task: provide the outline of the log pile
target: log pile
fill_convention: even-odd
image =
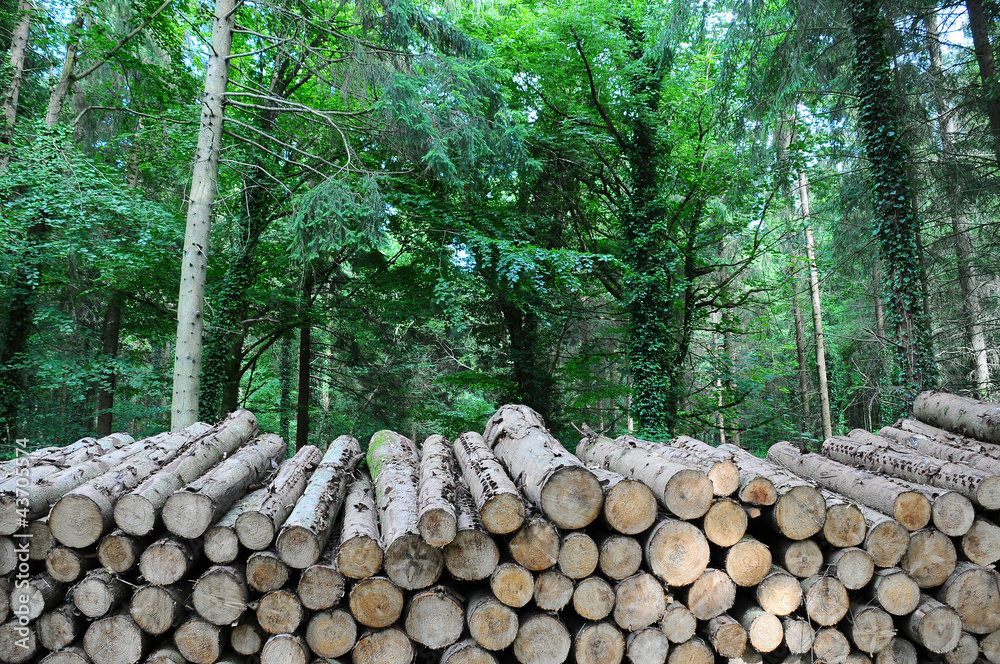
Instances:
[[[483,435],[468,431],[452,442],[434,435],[419,445],[394,431],[377,432],[365,447],[348,435],[330,442],[325,451],[307,445],[288,459],[282,439],[258,432],[254,415],[240,410],[214,427],[202,424],[136,442],[123,434],[42,450],[29,457],[31,481],[18,492],[16,464],[0,464],[0,564],[0,662],[61,664],[302,663],[406,664],[410,662],[558,664],[762,662],[1000,663],[1000,530],[991,515],[1000,478],[1000,408],[934,392],[917,398],[917,419],[903,420],[876,435],[858,430],[826,441],[822,455],[777,442],[764,460],[733,446],[714,447],[685,436],[661,443],[625,435],[614,440],[586,429],[573,455],[549,433],[539,415],[525,406],[504,406],[489,420]]]

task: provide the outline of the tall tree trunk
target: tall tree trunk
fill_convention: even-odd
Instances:
[[[280,387],[279,406],[279,433],[284,440],[289,441],[290,427],[292,368],[292,345],[290,335],[286,333],[282,337],[279,347],[279,383]]]
[[[972,33],[974,49],[982,81],[984,102],[993,138],[993,148],[998,165],[1000,165],[1000,91],[997,87],[998,83],[992,44],[989,37],[989,30],[990,26],[981,0],[966,0],[970,29]]]
[[[935,13],[929,13],[924,18],[931,64],[930,71],[939,113],[939,129],[946,165],[946,172],[950,189],[948,197],[955,249],[958,278],[966,320],[966,337],[972,351],[974,381],[976,386],[976,396],[981,399],[988,398],[990,391],[990,375],[985,334],[982,323],[982,309],[979,299],[977,277],[973,264],[973,247],[967,219],[963,212],[963,201],[961,175],[955,162],[955,139],[956,129],[953,111],[945,98],[940,86],[943,70],[937,21]]]
[[[896,354],[903,382],[913,391],[935,384],[936,373],[928,321],[923,311],[920,287],[920,258],[916,238],[919,227],[910,202],[912,193],[907,175],[908,155],[901,141],[897,111],[898,106],[885,44],[885,27],[878,0],[859,0],[851,5],[853,33],[856,51],[856,74],[860,103],[858,126],[863,138],[873,180],[879,184],[873,193],[873,228],[880,245],[880,254],[887,269],[885,289],[889,299],[889,319],[895,330]]]
[[[13,138],[13,130],[16,123],[16,118],[20,87],[22,82],[26,48],[33,6],[30,0],[20,0],[18,6],[19,18],[12,35],[9,64],[11,69],[11,79],[3,97],[3,125],[0,129],[0,145],[9,146],[0,153],[0,173],[5,172],[9,164],[10,156],[10,148]]]
[[[102,355],[103,361],[107,362],[116,358],[119,346],[122,307],[121,306],[122,297],[120,291],[114,291],[109,302],[102,328]],[[106,436],[112,433],[114,397],[116,382],[116,373],[112,367],[107,372],[107,381],[101,388],[98,395],[98,414],[96,431],[98,436]]]
[[[543,351],[539,337],[539,317],[531,311],[525,311],[501,291],[498,295],[500,299],[500,308],[508,335],[510,346],[510,356],[516,393],[512,396],[514,401],[527,405],[541,414],[549,422],[553,417],[553,399],[554,382],[543,360]]]
[[[224,103],[229,75],[229,59],[235,22],[236,0],[216,0],[212,37],[203,97],[203,105],[189,200],[178,304],[178,321],[172,404],[171,430],[178,430],[194,423],[198,414],[204,299],[211,220],[216,194],[224,115]]]
[[[311,331],[312,323],[310,315],[312,292],[315,281],[313,266],[307,264],[304,272],[300,305],[300,313],[303,321],[300,328],[298,363],[297,405],[296,420],[296,449],[300,449],[309,443],[309,421],[311,366]]]
[[[824,439],[832,437],[832,426],[825,354],[825,340],[823,330],[821,296],[815,253],[815,242],[811,227],[811,219],[808,186],[808,177],[804,169],[799,169],[798,174],[798,192],[800,204],[800,211],[802,215],[809,274],[810,289],[814,326],[814,331],[823,435]]]
[[[69,30],[69,35],[62,67],[58,81],[51,91],[45,119],[46,126],[53,127],[57,125],[67,97],[75,81],[75,70],[79,55],[79,42],[85,21],[84,11],[89,3],[89,0],[85,0],[76,9],[75,16]]]

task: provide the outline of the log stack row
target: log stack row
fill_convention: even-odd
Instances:
[[[354,662],[360,664],[562,663],[832,662],[1000,664],[1000,529],[991,519],[1000,497],[1000,408],[930,392],[916,399],[916,416],[874,435],[860,430],[825,442],[823,455],[778,442],[764,460],[733,446],[714,447],[687,436],[660,443],[629,436],[613,439],[588,430],[572,455],[549,433],[539,415],[525,406],[504,406],[490,419],[483,434],[468,432],[451,441],[432,435],[420,445],[393,431],[376,432],[364,452],[358,440],[344,435],[321,450],[307,445],[288,459],[282,439],[258,432],[254,415],[240,410],[214,427],[202,424],[136,442],[123,434],[35,452],[30,458],[30,483],[13,463],[0,464],[0,662],[62,664]]]

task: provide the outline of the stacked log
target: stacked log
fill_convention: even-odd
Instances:
[[[84,466],[80,481],[72,480],[72,467],[41,471],[38,480],[58,479],[66,496],[41,495],[50,513],[29,504],[30,523],[23,531],[39,538],[22,581],[16,566],[0,578],[0,661],[90,664],[212,662],[436,662],[605,663],[756,662],[990,662],[1000,664],[1000,577],[991,564],[1000,558],[1000,529],[987,509],[1000,445],[964,437],[980,432],[963,419],[941,434],[922,421],[901,422],[881,437],[861,431],[827,441],[825,456],[778,442],[764,460],[732,446],[714,447],[685,436],[661,443],[631,436],[611,438],[587,430],[574,456],[553,437],[538,414],[522,406],[505,406],[490,420],[484,436],[468,431],[453,441],[433,435],[420,444],[390,430],[374,434],[363,456],[359,441],[344,435],[320,450],[307,446],[285,461],[285,442],[257,431],[254,417],[242,410],[211,429],[204,425],[135,443],[123,436],[47,449],[31,458],[50,466],[65,458]],[[974,411],[992,417],[987,404]]]

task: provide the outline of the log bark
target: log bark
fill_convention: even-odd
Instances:
[[[661,630],[654,628],[647,628],[626,634],[625,641],[625,654],[629,662],[633,664],[665,664],[669,650],[669,641]]]
[[[916,608],[920,599],[920,589],[916,582],[903,570],[899,568],[877,569],[868,592],[871,599],[875,600],[882,608],[892,615],[897,616],[902,616],[912,613]]]
[[[742,599],[737,602],[729,613],[746,630],[750,645],[760,653],[768,653],[777,649],[784,640],[784,630],[781,620],[775,615],[766,611],[750,599]]]
[[[111,529],[114,522],[114,509],[118,500],[190,447],[195,440],[210,428],[204,423],[195,423],[186,429],[166,436],[101,475],[90,480],[65,494],[53,505],[49,517],[49,526],[54,537],[62,544],[75,548],[87,547],[97,542],[104,533]]]
[[[445,566],[451,576],[459,580],[476,581],[488,578],[496,568],[499,561],[499,549],[495,541],[485,528],[470,492],[463,479],[456,482],[456,533],[454,539],[444,547],[444,560]]]
[[[864,542],[864,548],[872,557],[874,564],[878,567],[895,567],[904,555],[909,543],[909,532],[905,526],[892,518],[864,505],[858,506],[864,516],[867,530]]]
[[[282,588],[288,581],[290,574],[288,566],[272,551],[258,551],[247,558],[245,577],[248,585],[258,592],[267,593]]]
[[[1000,459],[1000,445],[983,441],[939,428],[915,419],[908,419],[904,418],[897,421],[893,427],[912,433],[921,435],[944,444]]]
[[[336,564],[337,548],[332,538],[317,564],[309,567],[302,572],[297,586],[297,592],[304,606],[313,611],[336,607],[343,597],[345,590],[345,578]]]
[[[650,570],[665,584],[671,586],[685,586],[694,582],[707,568],[711,556],[708,542],[701,530],[688,522],[665,518],[654,525],[650,531],[644,547],[645,558]]]
[[[512,645],[513,654],[521,664],[559,664],[567,659],[572,645],[570,634],[565,626],[557,616],[543,613],[529,613],[522,618],[518,633]]]
[[[900,567],[914,579],[921,588],[931,588],[943,584],[956,569],[957,552],[950,538],[933,528],[929,528],[911,534],[910,543],[906,553],[900,563]]]
[[[969,560],[977,564],[985,566],[991,565],[1000,560],[1000,527],[989,520],[977,515],[972,526],[963,536],[961,541],[962,551]]]
[[[158,585],[171,585],[181,580],[191,568],[201,551],[200,541],[194,540],[187,542],[171,537],[164,537],[150,545],[140,556],[139,565],[140,574],[149,582]]]
[[[267,593],[259,600],[256,611],[257,622],[264,631],[270,634],[290,634],[295,633],[306,618],[306,612],[298,597],[292,590],[282,589]]]
[[[707,539],[712,543],[720,547],[730,547],[737,543],[745,535],[749,520],[747,514],[742,505],[735,501],[727,498],[716,499],[703,518],[701,525]]]
[[[323,459],[323,455],[315,446],[305,445],[293,457],[282,462],[274,478],[262,492],[259,504],[243,510],[237,517],[234,524],[236,535],[243,546],[252,551],[261,551],[271,546],[279,529],[290,515],[305,490],[310,475]]]
[[[12,584],[10,580],[0,577],[0,625],[6,622],[10,614],[10,595]]]
[[[962,621],[963,629],[970,633],[982,635],[991,633],[1000,629],[1000,576],[995,569],[983,567],[964,561],[957,562],[955,571],[934,594],[936,598],[955,609]]]
[[[365,626],[377,629],[387,627],[398,621],[404,606],[404,597],[402,592],[390,579],[383,577],[371,577],[356,582],[352,587],[349,593],[349,603],[350,611],[356,621]]]
[[[514,562],[507,561],[499,564],[491,576],[490,583],[492,591],[496,598],[508,606],[515,608],[520,608],[526,605],[532,598],[534,589],[534,580],[529,570]]]
[[[997,427],[1000,423],[1000,408],[994,403],[989,403],[942,392],[929,391],[918,394],[914,401],[913,408],[914,416],[921,421],[930,425],[989,443],[1000,444],[1000,432]]]
[[[577,664],[617,664],[622,661],[625,651],[625,640],[621,632],[613,625],[607,622],[598,623],[584,623],[576,629],[573,638],[573,651],[574,659]]]
[[[218,626],[197,617],[192,617],[185,621],[174,631],[173,640],[175,645],[186,661],[198,664],[212,664],[220,658],[224,647],[224,631]]]
[[[924,527],[930,522],[931,510],[930,502],[923,494],[910,490],[891,480],[837,462],[818,454],[802,454],[789,443],[779,443],[768,449],[768,458],[797,474],[815,481],[825,488],[894,518],[912,532]]]
[[[0,536],[0,575],[6,576],[11,573],[16,569],[18,563],[17,558],[17,549],[13,538]]]
[[[179,624],[184,615],[185,607],[185,602],[190,596],[192,584],[188,583],[169,586],[146,585],[136,590],[131,599],[129,610],[131,617],[142,630],[154,636],[165,634]]]
[[[835,436],[824,443],[824,453],[834,460],[854,467],[920,484],[928,485],[957,492],[986,509],[997,509],[1000,505],[1000,475],[979,470],[966,464],[943,462],[930,457],[896,452],[870,445],[860,444],[855,440]]]
[[[257,434],[258,424],[255,415],[242,409],[233,413],[222,422],[206,431],[182,454],[119,499],[114,508],[114,519],[118,527],[127,533],[139,536],[147,535],[156,528],[159,516],[169,497],[174,493],[203,475]]]
[[[37,481],[48,475],[85,462],[105,454],[133,444],[135,439],[124,433],[117,433],[96,439],[92,437],[84,437],[64,447],[52,447],[40,448],[18,458],[0,462],[0,488],[9,488],[6,483],[17,477],[18,469],[26,464],[29,468],[31,481]]]
[[[628,535],[634,535],[645,531],[655,521],[658,509],[656,499],[651,489],[642,482],[628,478],[618,473],[590,464],[587,468],[599,479],[604,492],[604,503],[601,513],[602,521],[615,531]]]
[[[45,560],[46,572],[56,580],[65,583],[70,583],[78,579],[85,573],[99,564],[96,554],[68,548],[69,547],[58,546],[50,550]]]
[[[880,607],[854,602],[849,609],[850,619],[846,628],[847,635],[852,643],[861,651],[873,656],[887,646],[896,632],[891,615]]]
[[[47,574],[42,574],[27,580],[26,586],[23,579],[16,583],[10,595],[10,613],[18,617],[25,616],[28,621],[33,621],[45,612],[53,608],[62,602],[66,591],[66,585],[55,580]]]
[[[849,608],[849,600],[847,592],[843,584],[835,577],[816,575],[800,581],[804,595],[806,612],[811,621],[823,626],[834,626],[846,615]]]
[[[734,658],[742,655],[747,645],[747,632],[736,620],[727,614],[723,613],[700,625],[699,633],[711,644],[714,651],[723,657]]]
[[[879,432],[877,437],[861,430],[852,431],[849,436],[865,442],[870,442],[874,439],[883,438],[889,441],[888,448],[900,451],[906,451],[913,454],[925,456],[952,463],[962,463],[992,474],[1000,474],[1000,459],[983,452],[994,448],[984,448],[981,442],[971,447],[957,447],[952,441],[942,442],[930,437],[894,427],[883,427]],[[862,432],[868,436],[861,436]]]
[[[212,624],[221,626],[235,623],[246,610],[249,593],[243,569],[233,566],[214,566],[204,573],[195,583],[192,594],[192,602],[195,609],[201,617]]]
[[[962,634],[962,622],[957,612],[952,608],[927,595],[922,595],[919,604],[912,614],[902,622],[902,630],[910,639],[919,644],[931,652],[940,654],[949,652],[957,647]]]
[[[350,436],[340,436],[330,444],[319,466],[313,474],[302,496],[282,526],[275,545],[276,552],[286,564],[295,569],[305,569],[317,562],[326,547],[336,522],[336,518],[345,498],[348,476],[362,458],[358,441]]]
[[[113,616],[102,618],[91,623],[83,637],[83,648],[95,664],[135,664],[140,661],[148,649],[149,641],[148,637],[132,620],[126,611]]]
[[[560,611],[568,605],[572,598],[574,590],[574,584],[571,579],[555,569],[549,569],[537,575],[534,586],[533,597],[536,606],[541,610],[555,612]]]
[[[169,496],[162,510],[163,525],[173,534],[188,539],[198,538],[240,498],[244,495],[252,485],[260,483],[286,451],[285,442],[279,437],[269,433],[258,437],[191,483]]]
[[[801,578],[807,578],[820,572],[824,563],[824,559],[822,551],[816,542],[812,540],[802,540],[796,541],[780,540],[775,547],[775,557],[780,565],[795,576]]]
[[[677,517],[683,519],[695,519],[704,515],[711,505],[713,494],[712,484],[705,473],[653,454],[633,441],[622,439],[615,440],[602,436],[583,438],[576,450],[581,459],[645,484],[652,490],[657,501]]]
[[[304,640],[300,636],[284,633],[270,637],[261,650],[260,657],[261,664],[308,664],[310,653]]]
[[[457,518],[455,504],[454,456],[448,441],[442,436],[434,435],[427,438],[422,445],[419,469],[419,479],[417,503],[418,521],[418,529],[424,541],[434,547],[443,547],[454,539],[457,528]]]
[[[616,597],[614,590],[609,583],[599,576],[591,576],[578,582],[573,592],[572,602],[574,611],[585,620],[594,621],[600,621],[610,615],[615,605]]]
[[[498,664],[496,659],[492,655],[477,644],[473,638],[466,638],[445,649],[441,656],[440,664]]]
[[[367,473],[359,470],[355,472],[345,498],[341,531],[336,557],[337,567],[344,576],[354,579],[368,578],[377,574],[382,567],[384,555],[380,538],[374,488]]]
[[[758,604],[767,611],[779,616],[786,616],[794,612],[801,605],[803,594],[798,579],[779,566],[773,565],[763,580],[757,585],[755,593]]]
[[[73,603],[82,614],[91,620],[105,616],[117,607],[126,597],[126,588],[123,582],[118,577],[103,569],[98,569],[88,574],[86,578],[74,587],[72,594]]]
[[[850,643],[844,633],[837,629],[828,627],[816,631],[813,647],[813,656],[816,662],[835,664],[844,664],[851,651]]]
[[[724,445],[719,448],[733,454],[741,468],[753,468],[755,472],[770,479],[778,495],[776,502],[767,511],[768,522],[786,537],[795,540],[801,540],[813,536],[822,530],[826,517],[826,502],[819,490],[811,483],[781,467],[771,459],[769,450],[768,460],[762,460],[745,451],[730,445]]]
[[[488,592],[480,590],[470,596],[465,607],[465,616],[470,634],[477,644],[486,650],[493,651],[503,650],[512,644],[517,635],[519,627],[518,615],[511,607],[500,601]]]
[[[772,555],[769,547],[747,535],[729,548],[721,551],[720,559],[727,574],[738,587],[753,587],[759,584],[769,572],[772,566]]]
[[[714,495],[720,497],[731,496],[739,487],[739,470],[734,462],[722,453],[717,457],[713,448],[701,441],[683,436],[674,439],[667,443],[662,443],[647,441],[627,435],[618,437],[615,442],[623,446],[634,447],[645,450],[670,462],[703,472],[709,479],[712,484]],[[705,447],[713,451],[709,452]]]
[[[811,652],[814,643],[815,635],[815,629],[808,621],[790,617],[785,617],[782,622],[784,634],[784,643],[790,653],[795,654],[803,654]]]
[[[678,644],[686,642],[694,636],[697,625],[697,620],[688,608],[677,600],[673,600],[668,602],[659,624],[660,629],[667,638],[670,643]]]
[[[355,645],[357,638],[357,626],[353,618],[348,611],[341,609],[329,609],[314,614],[310,620],[306,630],[305,639],[311,651],[319,657],[330,658],[340,657],[349,653]]]
[[[410,664],[416,655],[412,643],[402,630],[394,628],[368,631],[360,636],[352,654],[354,664]]]
[[[406,633],[414,642],[435,650],[446,647],[456,642],[462,635],[465,620],[464,600],[448,587],[441,585],[415,592],[408,601],[404,623]]]
[[[493,453],[479,434],[474,432],[468,432],[459,436],[454,443],[454,452],[464,480],[468,486],[485,528],[492,534],[507,534],[518,530],[522,525],[525,515],[524,506],[520,498],[516,487]]]
[[[701,621],[707,621],[728,611],[735,602],[737,587],[730,577],[723,570],[707,569],[687,590],[680,593],[682,599],[695,618]]]
[[[425,588],[436,582],[444,567],[443,553],[420,539],[418,524],[418,453],[412,441],[391,431],[380,431],[373,435],[368,450],[368,465],[374,481],[376,500],[381,526],[381,538],[385,552],[384,565],[387,576],[401,588],[409,590]]]
[[[559,528],[574,529],[586,527],[600,515],[605,497],[598,478],[583,465],[577,457],[571,454],[548,432],[540,415],[526,406],[509,406],[501,407],[489,420],[483,439],[508,471],[515,484],[521,488],[524,496],[541,511],[544,516]]]
[[[596,570],[599,560],[599,551],[595,542],[590,536],[583,532],[578,531],[569,533],[562,538],[557,559],[557,564],[560,571],[571,579],[582,579],[589,576]]]
[[[634,574],[639,568],[642,561],[643,549],[641,544],[632,537],[622,535],[613,534],[602,537],[596,541],[600,552],[598,565],[602,574],[612,580],[618,581]]]
[[[127,534],[120,530],[115,530],[102,538],[98,548],[98,560],[101,565],[110,571],[120,574],[124,573],[138,565],[141,554],[151,543],[148,539],[141,539]]]
[[[40,616],[35,626],[39,645],[48,650],[60,650],[71,645],[83,635],[84,622],[79,615],[76,615],[73,603],[67,601],[58,607]]]
[[[1000,632],[994,632],[980,640],[980,645],[981,651],[986,660],[992,664],[997,664],[1000,660]]]
[[[698,637],[693,637],[687,641],[678,645],[671,650],[668,657],[667,664],[714,664],[715,660],[715,654],[711,647],[705,641]]]
[[[833,549],[826,556],[826,561],[828,565],[827,571],[838,578],[848,590],[857,590],[866,586],[873,576],[875,567],[871,556],[865,551],[855,547],[841,549]]]
[[[516,562],[532,572],[537,572],[545,570],[557,564],[560,542],[560,537],[557,529],[553,524],[542,518],[529,517],[509,541],[508,545],[510,553]]]

